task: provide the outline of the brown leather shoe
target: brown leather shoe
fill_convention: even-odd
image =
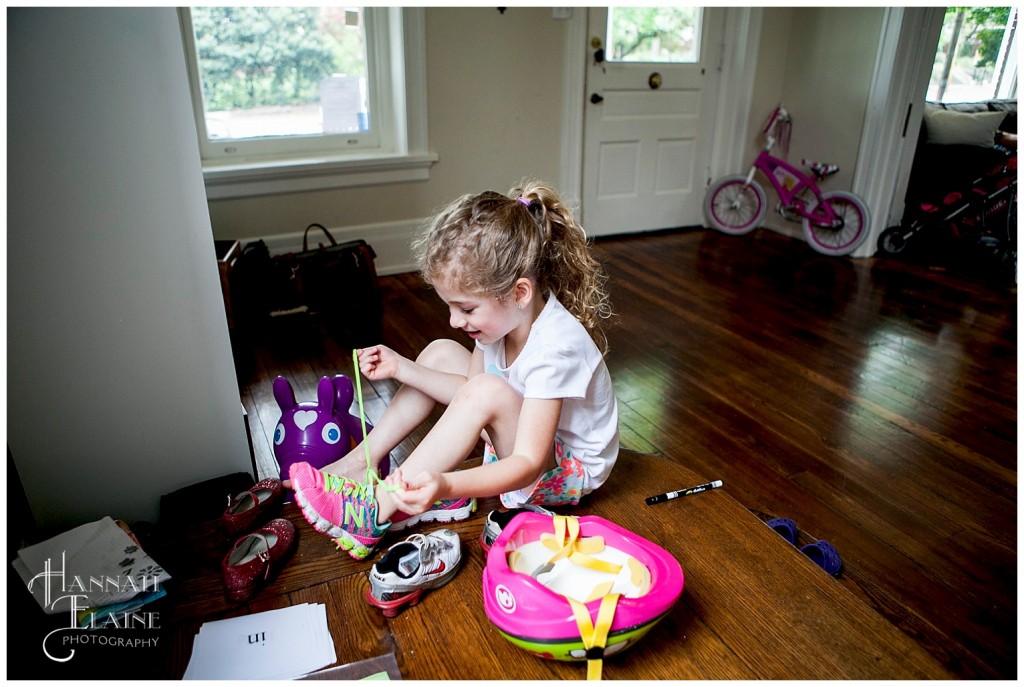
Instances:
[[[249,531],[276,515],[283,501],[284,490],[280,480],[275,478],[268,478],[257,483],[247,491],[229,499],[229,504],[221,519],[221,528],[230,536]]]
[[[294,548],[296,541],[296,530],[289,520],[278,518],[271,521],[261,528],[236,540],[222,561],[222,571],[226,598],[231,602],[237,603],[247,601],[257,594],[280,570]]]

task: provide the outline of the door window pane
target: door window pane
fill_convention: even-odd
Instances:
[[[699,61],[700,51],[700,31],[702,12],[700,7],[613,7],[608,9],[608,27],[606,59],[610,61],[625,62],[682,63],[695,63]]]

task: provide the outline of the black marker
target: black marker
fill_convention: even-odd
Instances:
[[[718,488],[723,486],[722,480],[716,480],[711,482],[685,489],[666,493],[645,498],[647,505],[653,505],[673,499],[689,495],[700,493],[707,490]]]

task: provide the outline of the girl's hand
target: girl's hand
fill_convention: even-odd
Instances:
[[[360,370],[364,377],[372,381],[391,379],[397,377],[399,367],[403,358],[391,349],[383,345],[376,345],[371,347],[360,349],[357,354]]]
[[[404,477],[400,468],[385,479],[389,484],[401,487],[396,491],[390,492],[402,511],[414,515],[427,511],[439,498],[442,486],[442,474],[427,472],[420,472],[409,478]]]

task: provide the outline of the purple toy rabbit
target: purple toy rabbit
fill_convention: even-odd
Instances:
[[[291,384],[283,375],[276,377],[273,384],[274,396],[282,412],[281,418],[274,431],[274,451],[280,470],[280,479],[287,480],[292,463],[305,462],[318,469],[341,458],[362,440],[362,430],[359,418],[348,412],[354,396],[353,384],[347,376],[339,374],[332,378],[322,377],[317,386],[317,402],[297,403]],[[373,428],[367,422],[366,432]]]

